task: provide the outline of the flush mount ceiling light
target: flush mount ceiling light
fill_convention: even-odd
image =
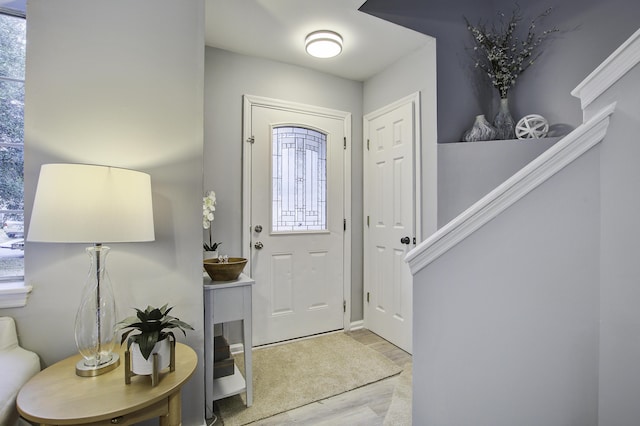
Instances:
[[[341,53],[343,40],[339,33],[327,30],[321,30],[310,33],[305,40],[305,47],[308,54],[318,58],[330,58],[336,56]]]

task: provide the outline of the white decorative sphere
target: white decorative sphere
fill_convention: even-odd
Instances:
[[[535,114],[531,114],[525,116],[518,121],[515,128],[515,132],[518,139],[537,138],[545,138],[549,130],[549,125],[547,120],[542,116]]]

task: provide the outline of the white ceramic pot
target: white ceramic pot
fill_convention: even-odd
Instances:
[[[217,259],[218,257],[218,251],[204,251],[203,254],[203,258],[204,260],[209,259]]]
[[[136,374],[141,375],[149,375],[153,374],[153,354],[157,352],[158,356],[159,371],[160,371],[166,368],[170,365],[170,353],[171,343],[169,338],[166,338],[156,343],[150,355],[148,360],[144,358],[140,350],[138,343],[132,343],[130,348],[131,354],[131,371]]]

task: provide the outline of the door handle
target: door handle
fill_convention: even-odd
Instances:
[[[261,225],[256,225],[254,229],[256,233],[258,233],[262,232],[262,228],[263,229]]]
[[[402,238],[401,238],[400,242],[403,244],[407,244],[406,245],[410,244],[410,237],[406,236]]]
[[[258,250],[263,248],[263,243],[259,241],[255,243],[254,246],[255,249],[259,249]]]

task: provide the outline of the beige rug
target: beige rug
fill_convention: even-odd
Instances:
[[[412,426],[412,363],[407,363],[396,381],[396,386],[393,393],[391,403],[384,420],[383,426]]]
[[[224,426],[242,425],[262,419],[372,383],[399,373],[402,369],[383,355],[342,333],[336,333],[286,344],[253,350],[254,399],[253,404],[249,409],[245,405],[244,394],[230,397],[217,402]],[[241,355],[236,357],[236,365],[242,370],[244,361]]]

